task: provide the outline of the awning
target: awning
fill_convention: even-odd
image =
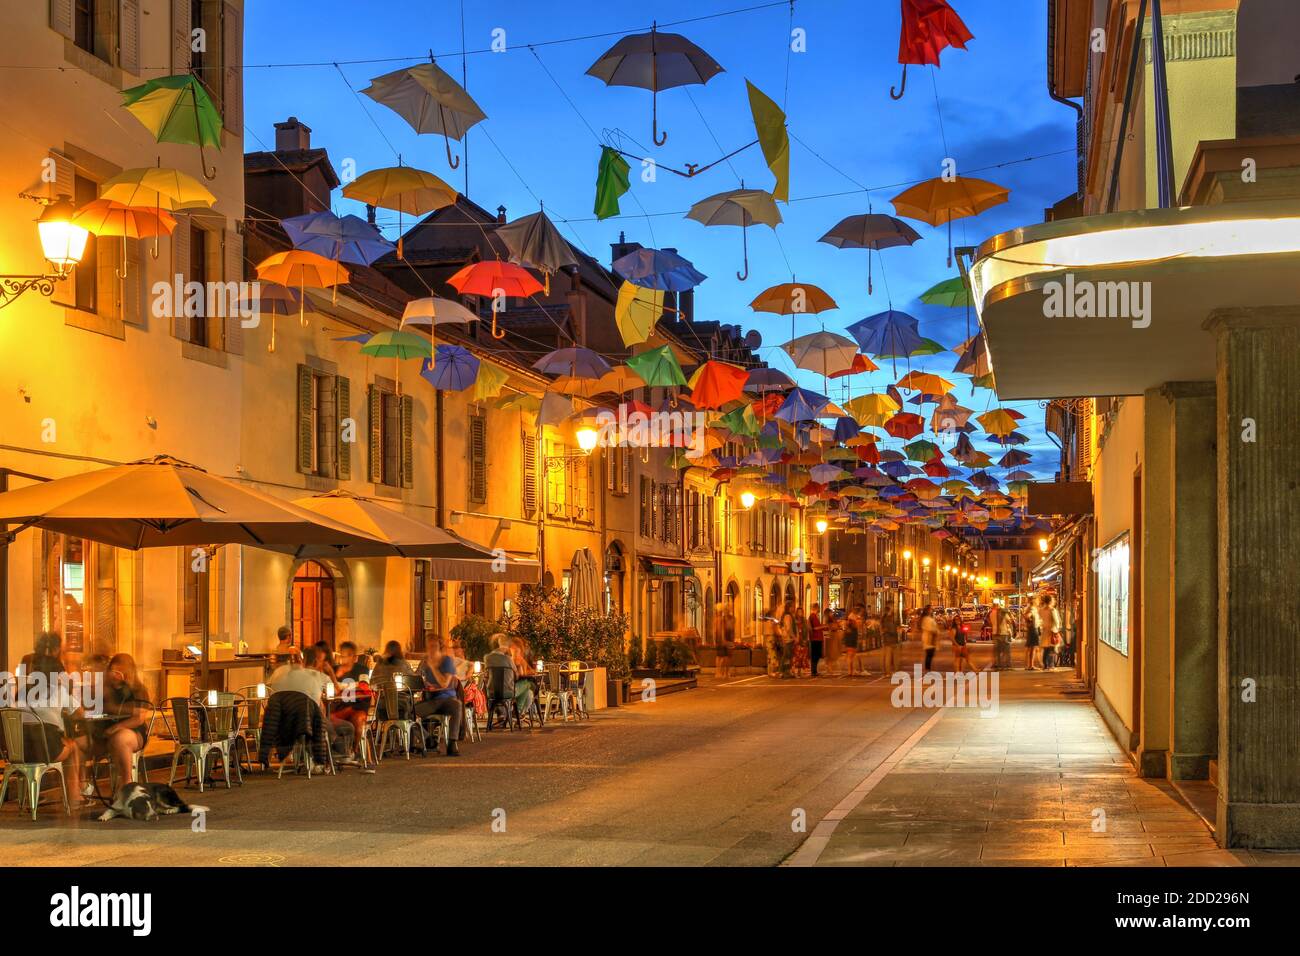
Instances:
[[[695,572],[693,565],[689,562],[678,558],[653,556],[641,556],[643,566],[647,572],[654,575],[678,577],[694,576]]]
[[[1028,484],[1026,514],[1038,516],[1060,516],[1091,515],[1094,511],[1092,487],[1091,482],[1034,482]]]

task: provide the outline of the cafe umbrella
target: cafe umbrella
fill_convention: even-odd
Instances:
[[[325,556],[349,545],[373,545],[377,543],[364,531],[306,511],[286,501],[166,455],[94,470],[0,494],[0,524],[11,524],[10,535],[31,527],[91,540],[127,550],[173,546],[191,549],[187,557],[200,573],[201,685],[207,685],[209,637],[207,607],[208,548],[226,544],[248,545],[301,557],[309,550]]]

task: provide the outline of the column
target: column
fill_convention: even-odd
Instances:
[[[1297,639],[1300,605],[1295,568],[1300,549],[1300,523],[1297,505],[1300,465],[1300,307],[1275,307],[1216,310],[1205,325],[1217,342],[1217,465],[1219,705],[1219,771],[1217,840],[1226,847],[1300,847],[1300,692],[1300,643]]]

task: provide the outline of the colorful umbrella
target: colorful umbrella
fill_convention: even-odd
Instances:
[[[543,356],[533,364],[533,368],[545,374],[585,379],[598,379],[611,370],[610,365],[598,354],[590,349],[579,347],[569,347],[552,351]]]
[[[654,25],[649,33],[630,35],[623,38],[601,56],[586,72],[612,86],[625,86],[648,89],[652,92],[652,137],[656,146],[662,146],[668,137],[665,131],[661,138],[657,124],[657,93],[662,90],[688,85],[702,85],[724,70],[711,56],[681,35],[659,32]]]
[[[133,208],[141,207],[162,211],[173,211],[183,209],[210,208],[216,203],[216,197],[196,179],[176,169],[160,167],[143,167],[127,169],[103,181],[100,186],[100,199],[112,201]]]
[[[131,207],[103,198],[90,201],[73,215],[72,223],[101,238],[121,237],[122,243],[121,268],[114,271],[120,281],[126,277],[127,249],[127,240],[172,234],[177,220],[164,210],[139,207]]]
[[[794,388],[787,396],[773,417],[791,423],[814,420],[831,404],[827,397],[803,388]]]
[[[901,439],[910,439],[921,433],[924,428],[924,421],[920,416],[913,413],[898,413],[885,422],[884,428],[891,436]]]
[[[435,389],[447,391],[462,391],[476,384],[481,362],[468,350],[462,347],[453,345],[438,345],[436,349],[436,359],[425,358],[420,373]]]
[[[578,261],[571,246],[542,210],[497,227],[494,234],[507,246],[511,261],[543,273],[545,294],[550,294],[550,276],[566,266],[579,266]]]
[[[493,300],[499,295],[520,298],[526,298],[543,291],[543,287],[527,270],[514,263],[491,260],[471,263],[447,279],[447,283],[463,295],[477,295]],[[497,313],[494,307],[491,334],[494,339],[504,339],[506,332],[497,330]]]
[[[145,126],[158,142],[198,145],[200,154],[200,163],[205,179],[216,179],[216,170],[209,171],[203,159],[203,146],[220,149],[222,122],[221,117],[198,78],[191,73],[149,79],[143,84],[122,91],[123,106]]]
[[[627,366],[642,378],[647,386],[658,387],[668,387],[676,385],[685,386],[687,382],[681,368],[670,347],[666,345],[629,357],[626,361]]]
[[[952,266],[952,220],[977,215],[994,206],[1007,202],[1010,190],[981,179],[953,176],[952,178],[940,177],[928,180],[910,188],[894,197],[892,201],[896,211],[899,215],[925,222],[933,226],[948,224],[948,265]]]
[[[299,313],[300,325],[306,328],[305,288],[328,288],[347,283],[350,279],[349,271],[337,262],[305,250],[293,250],[273,254],[255,266],[258,281],[272,282],[288,287],[296,287],[299,293],[300,308]],[[275,322],[273,316],[272,331],[268,351],[274,353],[275,341]]]
[[[979,415],[976,419],[988,434],[996,436],[1006,435],[1014,432],[1018,420],[1024,417],[1021,413],[1008,409],[998,408]]]
[[[595,201],[593,211],[599,221],[620,214],[619,200],[630,188],[630,165],[612,146],[602,146],[598,169]]]
[[[373,334],[361,347],[362,353],[376,357],[406,360],[419,358],[427,359],[433,356],[432,342],[419,334],[397,330],[387,330]]]
[[[405,306],[401,322],[401,326],[435,326],[445,324],[463,324],[477,320],[478,316],[459,302],[439,297],[424,297],[409,301]]]
[[[371,84],[360,92],[401,115],[417,133],[439,133],[443,135],[449,165],[453,169],[459,168],[460,160],[452,155],[449,143],[451,139],[461,140],[472,126],[484,120],[486,116],[465,89],[434,62],[394,71],[371,80]]]
[[[747,375],[745,387],[747,391],[759,393],[787,388],[795,383],[785,372],[766,366],[750,369]]]
[[[851,368],[857,354],[857,347],[851,339],[835,333],[819,331],[792,340],[781,347],[794,360],[796,367],[827,376],[835,372]]]
[[[837,372],[831,373],[830,378],[840,378],[856,374],[867,373],[878,370],[879,367],[867,356],[859,352],[854,357],[853,364],[848,368]]]
[[[898,381],[897,387],[938,395],[943,395],[952,390],[954,384],[934,374],[918,371],[911,371]]]
[[[405,215],[420,216],[454,204],[457,197],[457,191],[433,173],[407,166],[379,168],[366,172],[343,188],[343,196],[379,208],[390,209],[399,213],[397,256],[403,258],[403,230],[401,217]]]
[[[895,399],[885,393],[869,393],[847,401],[845,408],[862,427],[882,427],[901,406]]]
[[[868,213],[851,216],[842,220],[818,240],[842,249],[867,249],[869,269],[868,276],[868,293],[873,294],[871,251],[878,253],[881,249],[914,244],[920,237],[911,226],[897,218],[883,214]]]
[[[743,392],[748,373],[746,369],[720,361],[710,360],[701,365],[688,382],[691,389],[690,401],[698,409],[720,409],[723,405],[740,397]]]
[[[903,65],[902,82],[897,90],[891,87],[890,94],[893,99],[901,99],[906,91],[907,65],[939,65],[940,52],[948,46],[964,49],[973,36],[946,0],[901,0],[902,21],[898,62]]]
[[[962,277],[958,276],[936,284],[920,296],[920,301],[926,304],[950,307],[969,307],[974,303],[965,281]]]
[[[686,216],[707,226],[729,225],[742,227],[742,244],[744,259],[744,271],[736,273],[740,282],[748,279],[747,228],[756,223],[774,228],[783,221],[772,194],[761,190],[744,189],[742,181],[742,188],[713,195],[692,205]]]
[[[615,311],[616,326],[625,345],[640,344],[648,339],[660,317],[664,314],[664,291],[648,288],[625,281],[619,288]]]
[[[284,219],[281,223],[294,246],[336,261],[368,266],[377,259],[394,250],[394,244],[385,239],[375,226],[354,215],[337,216],[328,210]]]
[[[481,401],[498,396],[502,388],[508,380],[509,374],[504,370],[487,362],[481,362],[474,384],[473,401]]]
[[[647,288],[668,291],[686,291],[702,283],[708,277],[695,269],[691,262],[673,251],[641,248],[619,258],[612,263],[613,271],[632,284]]]
[[[853,336],[862,350],[877,357],[909,356],[923,341],[918,333],[919,323],[914,317],[898,310],[889,310],[860,320],[847,327],[846,331]]]
[[[786,114],[777,104],[746,79],[746,86],[757,137],[766,163],[776,179],[773,189],[774,199],[789,202],[789,162],[790,146]]]

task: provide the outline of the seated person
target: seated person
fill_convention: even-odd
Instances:
[[[383,654],[372,670],[369,683],[372,690],[391,683],[399,675],[403,677],[403,686],[414,690],[421,686],[410,664],[405,658],[401,645],[396,641],[388,641],[385,646]],[[378,703],[379,709],[378,716],[382,719],[389,718],[381,695]],[[407,719],[411,716],[407,713],[396,715],[400,719]]]
[[[273,673],[268,685],[273,693],[293,691],[299,692],[318,702],[328,719],[326,725],[332,745],[340,757],[339,763],[348,764],[356,762],[352,752],[355,739],[354,726],[349,720],[334,717],[325,708],[324,699],[326,687],[333,684],[329,677],[317,668],[318,654],[316,647],[307,647],[300,655],[295,651],[290,657],[289,663],[279,668]]]
[[[135,661],[130,655],[122,653],[110,657],[105,675],[104,713],[117,719],[103,729],[99,743],[111,760],[116,780],[121,784],[132,779],[133,756],[143,750],[146,744],[153,707],[140,681]]]
[[[25,690],[21,702],[25,758],[29,762],[62,762],[67,781],[71,809],[76,810],[84,806],[81,789],[81,764],[89,743],[84,736],[74,737],[68,733],[65,717],[81,718],[85,714],[79,702],[69,689],[61,662],[58,658],[37,653],[33,656],[27,672]]]
[[[282,626],[277,629],[277,644],[272,653],[273,660],[279,665],[287,662],[291,653],[297,651],[292,642],[293,632],[288,626]]]
[[[343,702],[336,707],[333,716],[351,722],[357,739],[361,739],[372,700],[368,682],[368,670],[357,654],[356,645],[349,640],[339,645],[339,666],[335,673],[336,682],[341,686],[340,695]]]
[[[528,714],[537,693],[537,680],[535,662],[526,641],[518,636],[510,640],[508,652],[513,662],[515,677],[515,696],[516,706],[520,715]]]
[[[331,680],[337,680],[333,659],[333,651],[325,641],[318,641],[314,646],[317,652],[317,659],[316,668],[329,676]]]
[[[491,671],[497,668],[504,669],[505,678],[501,691],[505,699],[514,699],[516,692],[516,673],[514,660],[510,652],[509,640],[505,634],[497,633],[492,636],[491,641],[493,650],[486,655],[483,662],[486,678],[485,690],[490,689]]]
[[[446,756],[459,756],[458,741],[463,733],[464,717],[464,708],[456,694],[458,681],[454,660],[447,651],[447,644],[430,639],[426,646],[426,655],[417,672],[417,676],[423,683],[425,692],[424,699],[415,705],[416,717],[422,719],[445,715],[449,718]]]

